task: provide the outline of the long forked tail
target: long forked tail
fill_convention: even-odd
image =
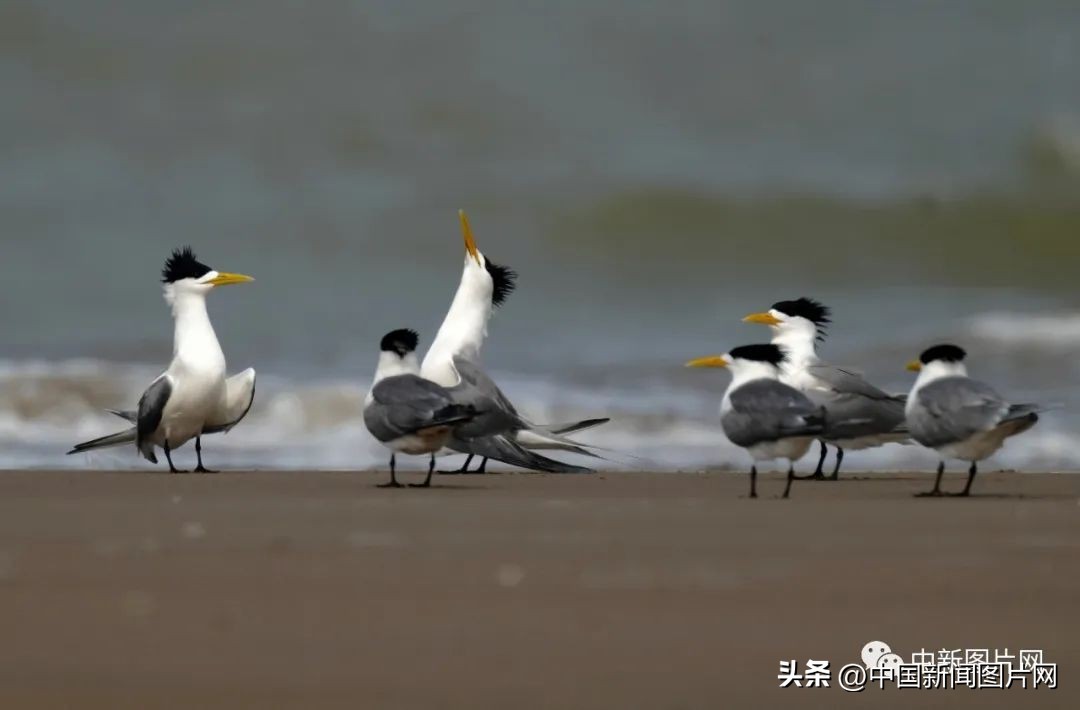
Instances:
[[[535,428],[541,429],[557,435],[565,435],[582,431],[610,422],[610,417],[601,417],[582,420],[577,422],[545,425],[537,425]]]
[[[530,428],[516,431],[513,435],[514,442],[527,449],[534,450],[558,450],[585,456],[602,459],[603,457],[589,450],[588,445],[584,445],[565,437],[547,432],[541,429]]]
[[[564,463],[535,453],[526,449],[516,442],[503,435],[498,435],[462,441],[454,441],[451,446],[456,450],[475,455],[494,459],[507,464],[531,470],[553,473],[592,473],[591,469]]]
[[[131,427],[130,429],[113,434],[88,441],[76,445],[66,453],[69,455],[102,448],[112,447],[135,442],[137,436],[135,427]]]
[[[601,425],[610,421],[608,417],[587,419],[575,422],[558,424],[539,425],[524,421],[526,427],[518,430],[514,435],[515,441],[525,448],[535,450],[559,450],[599,459],[605,459],[592,451],[601,447],[584,444],[569,438],[566,434],[579,432]]]
[[[1039,413],[1043,412],[1046,408],[1040,405],[1028,403],[1029,404],[1017,404],[1011,405],[1004,419],[1006,421],[1032,417],[1033,421],[1037,421]]]
[[[1010,407],[999,427],[1004,427],[1007,436],[1014,436],[1028,430],[1038,422],[1040,412],[1045,411],[1046,408],[1036,404],[1015,404]]]

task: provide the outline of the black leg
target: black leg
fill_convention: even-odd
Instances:
[[[977,473],[977,464],[972,461],[969,471],[969,476],[966,484],[962,492],[955,495],[958,497],[965,497],[969,496],[973,481]]]
[[[456,470],[450,471],[446,471],[440,470],[439,473],[441,475],[456,475],[469,473],[468,468],[471,462],[475,455],[470,454],[465,461],[461,468]]]
[[[756,489],[756,480],[757,474],[756,465],[752,465],[750,476],[750,498],[757,498]]]
[[[211,470],[204,467],[201,457],[201,435],[196,437],[196,443],[195,448],[197,455],[197,466],[194,470],[195,472],[208,473],[215,473],[218,471]]]
[[[396,481],[396,465],[395,458],[396,454],[392,454],[390,462],[390,471],[391,477],[389,483],[379,484],[376,486],[381,488],[386,487],[400,488],[403,485]]]
[[[940,486],[945,467],[944,461],[940,461],[933,490],[929,492],[916,494],[917,497],[934,497],[941,496]]]
[[[167,440],[164,443],[163,447],[166,458],[170,468],[170,473],[186,473],[186,471],[180,470],[175,467],[171,459],[171,452]]]
[[[419,484],[410,484],[410,487],[430,487],[432,476],[435,466],[435,456],[432,452],[430,460],[428,473],[423,483]]]
[[[481,462],[480,466],[476,469],[475,473],[482,474],[486,474],[486,463],[490,460],[486,457],[484,457]]]
[[[837,480],[839,471],[840,470],[844,455],[844,450],[838,446],[836,449],[836,457],[835,466],[831,476],[828,480]]]
[[[820,455],[818,463],[814,473],[806,478],[819,479],[824,479],[823,470],[824,463],[827,455],[827,445],[822,439],[820,442]]]
[[[789,466],[789,470],[787,476],[787,480],[786,484],[782,498],[786,499],[789,497],[790,491],[794,477],[794,467],[792,462]]]

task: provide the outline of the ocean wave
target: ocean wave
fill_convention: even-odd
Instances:
[[[1037,313],[989,312],[972,317],[967,324],[972,335],[985,340],[1012,346],[1066,348],[1072,348],[1080,345],[1080,312]]]
[[[747,454],[726,440],[719,427],[717,392],[679,385],[680,380],[645,390],[609,386],[561,388],[543,379],[496,372],[498,380],[523,412],[536,421],[561,421],[601,415],[610,416],[613,422],[581,434],[578,439],[595,446],[605,461],[591,464],[602,468],[678,470],[746,470]],[[104,410],[134,405],[146,384],[160,372],[149,365],[73,360],[58,362],[34,361],[0,361],[0,468],[153,468],[137,456],[133,447],[95,451],[74,456],[63,455],[74,443],[122,429],[124,423]],[[249,416],[227,435],[208,437],[203,446],[208,465],[229,468],[299,468],[368,469],[387,465],[388,452],[366,432],[361,415],[367,382],[336,377],[304,384],[283,376],[260,374],[257,396]],[[988,470],[998,468],[1068,470],[1080,469],[1080,458],[1065,420],[1049,417],[1035,430],[1011,442],[987,464]],[[868,451],[852,452],[847,459],[849,470],[930,470],[937,464],[934,455],[921,447],[892,445]],[[188,445],[177,452],[175,459],[182,468],[195,458]],[[402,467],[419,469],[425,466],[421,458],[401,457]],[[804,470],[816,463],[814,448],[799,466]]]

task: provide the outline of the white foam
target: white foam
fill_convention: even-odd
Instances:
[[[525,415],[538,422],[556,422],[596,416],[612,416],[611,422],[573,437],[603,449],[604,462],[559,454],[554,456],[587,465],[625,469],[714,469],[745,470],[750,463],[746,453],[729,442],[720,430],[716,392],[673,384],[651,383],[648,388],[622,389],[604,386],[565,388],[536,377],[521,378],[496,372],[496,378]],[[138,457],[132,447],[102,450],[71,456],[63,455],[74,443],[123,429],[124,423],[104,409],[133,407],[146,383],[158,372],[153,366],[78,360],[53,363],[0,361],[0,468],[101,468],[144,469],[152,466]],[[208,466],[230,468],[307,468],[360,469],[386,466],[389,453],[367,433],[361,416],[366,382],[330,379],[308,383],[261,373],[255,404],[245,421],[226,435],[214,435],[203,442]],[[1033,430],[1013,440],[987,464],[986,468],[1080,470],[1080,453],[1073,444],[1065,411],[1047,417]],[[937,461],[933,453],[916,446],[889,446],[849,454],[844,463],[847,470],[932,470]],[[191,446],[184,446],[173,458],[181,468],[195,463]],[[427,465],[421,458],[397,457],[402,468],[421,470]],[[816,446],[798,467],[805,471],[816,463]]]
[[[1069,348],[1080,345],[1080,313],[1067,312],[1030,314],[1007,312],[989,312],[974,317],[968,320],[968,329],[975,336],[989,341],[1016,346],[1046,346],[1060,348]]]

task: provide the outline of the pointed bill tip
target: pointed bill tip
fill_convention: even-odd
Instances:
[[[223,272],[219,272],[218,275],[206,282],[215,286],[230,285],[254,282],[254,278],[248,275],[236,273]]]
[[[479,263],[480,261],[478,248],[474,239],[467,215],[463,209],[459,209],[459,217],[466,253]]]
[[[743,318],[743,322],[750,323],[755,323],[770,326],[774,326],[779,324],[780,320],[768,312],[764,312],[760,313],[753,313],[748,315]]]
[[[713,368],[723,368],[728,366],[728,361],[721,356],[714,355],[694,359],[685,363],[685,367],[692,368],[700,368],[704,367]]]

